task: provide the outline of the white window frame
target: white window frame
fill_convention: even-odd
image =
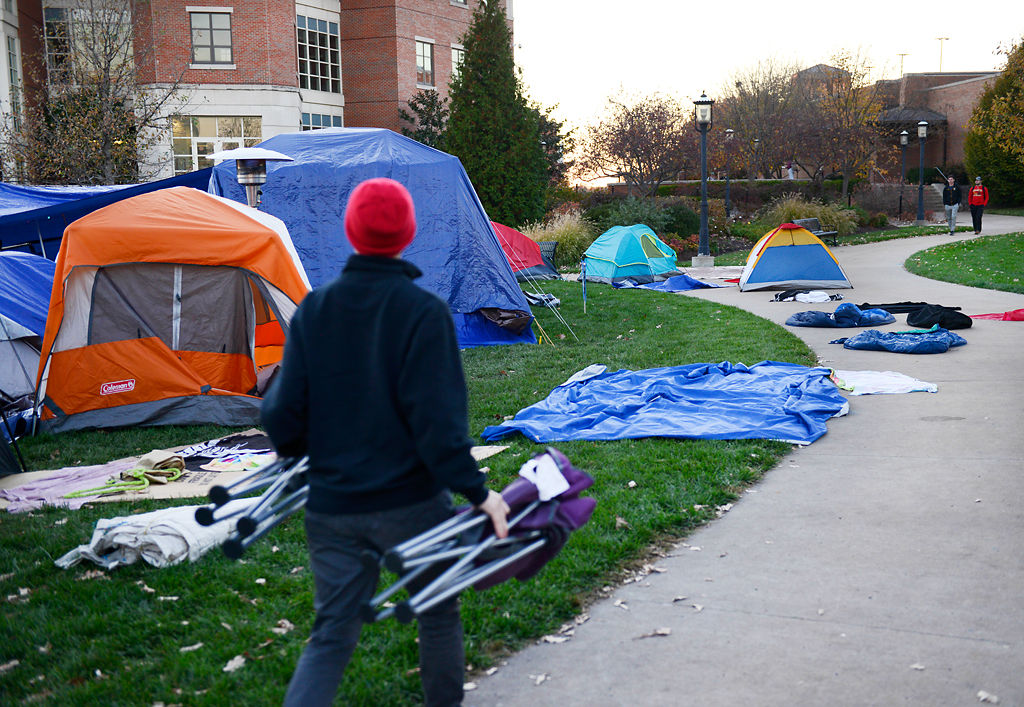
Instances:
[[[460,72],[462,63],[465,61],[465,50],[464,45],[456,43],[451,43],[451,78],[454,79]]]
[[[416,68],[416,80],[418,88],[436,88],[436,64],[434,48],[436,43],[433,39],[417,36],[415,36]],[[430,60],[430,82],[421,81],[421,73],[420,64],[421,55],[420,50],[421,46],[430,48],[429,58]]]
[[[300,89],[340,95],[343,93],[342,86],[342,72],[340,48],[340,18],[336,16],[331,18],[319,17],[309,14],[307,8],[296,9],[296,34],[297,64],[296,69]],[[329,39],[326,47],[327,55],[327,62],[311,58],[309,50],[312,46],[320,49],[320,45],[314,45],[309,42],[309,26],[310,20],[317,23],[326,22],[328,26],[326,34],[329,38],[334,37],[336,46],[331,48]],[[314,75],[310,70],[313,61],[319,64],[327,64],[330,75],[326,78],[318,74],[315,75],[321,85],[326,80],[329,84],[328,89],[319,88],[312,88],[312,79]],[[306,33],[306,41],[299,43],[298,34],[301,29]],[[298,16],[305,18],[306,27],[302,28],[298,27]],[[303,59],[301,50],[302,45],[306,47],[307,56]],[[304,60],[307,64],[305,73],[301,69],[301,64]],[[330,33],[331,24],[336,29],[334,34]],[[303,78],[306,78],[307,86],[303,87]],[[314,32],[321,33],[318,27]]]
[[[170,120],[172,147],[172,166],[174,176],[213,165],[206,155],[223,150],[238,147],[250,147],[262,141],[262,136],[264,119],[262,115],[172,115]],[[219,123],[216,128],[217,136],[205,136],[193,135],[190,127],[188,136],[174,135],[174,117],[190,121],[194,118],[201,119],[241,119],[242,135],[221,136]],[[259,135],[247,135],[245,129],[246,119],[256,119],[260,120]],[[191,157],[191,165],[189,170],[178,169],[175,160]],[[190,150],[188,155],[180,150],[178,140],[190,140]],[[207,146],[206,150],[200,155],[199,145]],[[209,164],[203,163],[204,158]]]
[[[230,70],[236,68],[235,60],[236,56],[235,45],[235,24],[233,18],[234,8],[230,6],[185,6],[190,39],[190,61],[189,68],[198,69]],[[200,62],[195,62],[195,46],[193,37],[192,14],[229,14],[229,29],[231,36],[231,62],[218,62],[214,61]],[[216,45],[211,44],[211,49]]]

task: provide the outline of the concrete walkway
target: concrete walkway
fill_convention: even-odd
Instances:
[[[1024,705],[1024,322],[979,321],[961,333],[969,344],[939,355],[920,356],[848,350],[826,342],[858,330],[791,328],[831,367],[850,370],[895,370],[938,385],[938,394],[851,396],[851,414],[829,422],[829,433],[811,446],[792,451],[721,518],[698,530],[657,566],[665,571],[613,590],[565,644],[536,644],[518,654],[466,696],[467,706],[672,705],[974,705],[997,698],[1001,705]],[[921,301],[960,307],[969,315],[1024,308],[1024,296],[929,281],[906,273],[901,265],[911,253],[951,240],[947,235],[838,248],[836,253],[856,289],[841,291],[847,303]],[[774,294],[727,288],[687,294],[746,309],[781,324],[793,312],[813,309],[833,311],[838,302],[815,304],[769,302]],[[985,234],[1024,230],[1024,218],[985,216]],[[906,328],[905,315],[898,315],[890,330]],[[664,627],[670,634],[642,638]]]

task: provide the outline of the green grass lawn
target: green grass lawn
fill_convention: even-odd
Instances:
[[[905,268],[912,273],[933,279],[975,287],[1020,293],[1024,294],[1024,232],[992,236],[984,236],[969,240],[947,243],[915,254],[905,261]]]
[[[256,545],[242,561],[230,561],[214,550],[195,563],[158,570],[142,563],[103,573],[88,565],[60,571],[52,561],[89,538],[96,520],[151,510],[171,504],[142,500],[134,503],[93,503],[75,512],[53,509],[0,517],[0,591],[6,599],[0,623],[0,704],[120,705],[183,704],[192,705],[279,704],[312,622],[312,584],[300,515],[294,516]],[[594,517],[537,577],[524,583],[512,581],[483,592],[466,591],[463,606],[468,663],[477,671],[495,663],[501,656],[557,629],[610,587],[654,559],[651,552],[714,517],[716,507],[734,500],[744,487],[771,468],[790,446],[778,442],[645,439],[611,442],[575,442],[556,445],[597,481],[589,493],[599,500]],[[588,285],[587,315],[583,314],[580,287],[574,282],[544,282],[542,289],[559,297],[571,331],[548,310],[538,308],[535,315],[544,332],[542,344],[481,348],[464,351],[473,435],[543,397],[574,372],[592,363],[631,369],[725,360],[750,364],[767,359],[814,365],[814,356],[800,340],[782,328],[743,311],[692,298],[642,290],[622,291],[599,285]],[[414,704],[420,700],[414,628],[391,620],[367,627],[342,687],[349,705]],[[32,468],[97,462],[221,435],[222,428],[135,429],[71,433],[23,441]],[[495,489],[513,480],[520,465],[541,448],[518,436],[507,450],[485,461]],[[245,666],[233,673],[222,670],[236,655],[245,657]]]

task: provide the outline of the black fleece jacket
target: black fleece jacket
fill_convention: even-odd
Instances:
[[[425,500],[445,488],[462,493],[474,505],[486,499],[485,477],[470,454],[466,388],[453,322],[446,302],[412,282],[423,273],[411,263],[397,259],[352,254],[338,279],[306,296],[291,321],[281,369],[262,403],[262,423],[280,456],[310,456],[308,509],[319,512],[345,514],[398,508]]]

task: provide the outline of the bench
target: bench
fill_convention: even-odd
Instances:
[[[559,241],[542,241],[538,243],[541,256],[552,267],[554,267],[554,260],[557,247]]]
[[[808,218],[806,219],[797,219],[793,221],[794,224],[807,230],[819,238],[831,237],[833,247],[838,245],[838,231],[827,231],[823,230],[818,218]]]

